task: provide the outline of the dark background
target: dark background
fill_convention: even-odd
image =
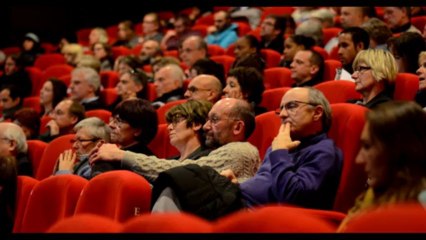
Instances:
[[[0,48],[19,45],[24,35],[28,32],[33,32],[39,36],[42,42],[50,42],[55,44],[59,41],[60,37],[68,33],[74,33],[79,29],[85,28],[102,27],[118,24],[119,21],[129,19],[136,23],[140,23],[145,13],[152,11],[172,11],[177,12],[185,8],[194,6],[194,1],[185,2],[180,0],[179,4],[168,1],[149,0],[150,5],[144,1],[132,4],[125,0],[111,0],[116,2],[115,6],[111,6],[104,1],[89,2],[77,1],[70,1],[66,2],[61,0],[61,4],[30,3],[0,6]]]

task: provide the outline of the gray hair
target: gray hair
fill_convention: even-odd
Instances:
[[[326,132],[330,129],[332,121],[332,113],[330,105],[327,99],[321,91],[315,88],[311,87],[306,87],[309,91],[308,95],[309,99],[309,103],[323,107],[323,114],[322,119],[323,131]]]
[[[174,79],[172,80],[178,80],[179,82],[179,87],[182,87],[183,83],[183,82],[185,79],[185,74],[181,67],[179,65],[173,64],[168,64],[161,68],[169,68],[171,77]]]
[[[305,21],[298,26],[295,31],[296,36],[297,35],[302,35],[306,36],[311,37],[315,40],[316,44],[316,45],[321,46],[323,45],[323,34],[322,27],[321,23],[315,20],[311,19],[310,19],[306,21]]]
[[[26,141],[26,137],[21,127],[13,123],[7,122],[5,122],[1,124],[5,124],[7,126],[3,134],[5,138],[15,141],[17,146],[17,153],[26,153],[28,149],[27,143]]]
[[[71,74],[73,75],[76,74],[83,74],[85,80],[87,80],[88,84],[94,87],[95,91],[95,92],[99,90],[101,84],[100,81],[100,76],[93,68],[85,67],[78,67],[74,69]]]
[[[100,119],[96,117],[91,117],[82,120],[75,125],[74,130],[76,132],[79,130],[83,128],[87,128],[88,131],[91,136],[104,140],[106,142],[110,142],[110,136],[111,130],[109,126],[103,121]]]

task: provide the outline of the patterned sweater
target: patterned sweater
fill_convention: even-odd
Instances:
[[[126,151],[121,165],[128,167],[133,171],[147,178],[149,181],[154,180],[158,177],[159,173],[172,168],[189,164],[197,164],[201,166],[209,166],[213,168],[219,173],[223,170],[232,169],[237,177],[239,182],[243,182],[249,178],[254,176],[257,171],[261,161],[258,151],[256,147],[247,142],[232,142],[213,150],[209,155],[202,157],[195,161],[191,159],[187,159],[179,161],[172,161],[158,158],[155,156],[149,156]]]

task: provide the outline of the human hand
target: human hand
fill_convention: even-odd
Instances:
[[[67,170],[72,171],[74,167],[75,163],[76,155],[71,149],[67,150],[66,150],[62,153],[61,153],[59,157],[58,170]]]
[[[59,127],[55,120],[53,120],[53,119],[49,121],[46,125],[50,130],[50,134],[51,136],[58,135],[59,133]]]
[[[234,173],[231,169],[227,169],[222,171],[221,170],[220,175],[224,176],[229,179],[232,183],[238,184],[238,182],[237,178]]]
[[[291,125],[287,121],[287,123],[281,125],[277,135],[274,139],[272,143],[272,150],[283,149],[284,149],[290,150],[296,148],[301,142],[297,140],[295,141],[292,140],[290,134]]]
[[[99,143],[90,151],[89,156],[89,161],[92,166],[96,161],[100,160],[105,161],[120,161],[123,159],[124,155],[124,151],[120,149],[114,144],[107,144]]]

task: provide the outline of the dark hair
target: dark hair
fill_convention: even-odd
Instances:
[[[309,60],[310,60],[311,64],[316,65],[319,67],[319,72],[318,70],[316,77],[314,78],[318,78],[322,79],[324,74],[325,64],[325,63],[324,59],[322,55],[316,51],[309,49],[306,51],[310,51],[312,54]]]
[[[18,104],[22,104],[23,100],[23,96],[22,93],[21,88],[17,86],[12,84],[10,84],[3,86],[0,90],[1,91],[7,89],[9,90],[9,96],[10,96],[12,100],[17,100],[15,99],[20,98],[20,103]]]
[[[203,58],[196,61],[191,68],[192,69],[196,70],[198,75],[205,74],[212,75],[218,78],[222,84],[223,86],[225,82],[225,77],[224,68],[222,64],[216,63],[216,62],[212,60],[207,58]]]
[[[142,131],[140,135],[136,136],[136,140],[144,144],[149,144],[155,136],[157,132],[158,126],[158,119],[156,110],[152,106],[150,102],[144,99],[130,99],[121,102],[117,106],[112,113],[113,116],[119,116],[123,120],[129,124],[133,128],[139,129]]]
[[[135,29],[133,22],[130,20],[126,20],[119,22],[119,24],[123,24],[126,28],[131,30],[134,31]]]
[[[138,98],[147,99],[148,89],[148,81],[149,77],[146,74],[146,73],[139,69],[133,69],[129,71],[127,71],[133,81],[137,82],[142,85],[142,90],[137,93],[137,96]]]
[[[259,41],[255,36],[251,35],[246,35],[241,38],[244,38],[249,43],[249,47],[251,48],[255,48],[257,53],[260,54],[261,46],[260,42]]]
[[[52,108],[54,109],[56,105],[67,97],[67,88],[66,84],[62,81],[58,79],[54,78],[51,78],[47,80],[47,81],[51,82],[52,86],[53,95],[52,104]]]
[[[40,117],[38,113],[34,109],[30,108],[23,108],[17,111],[16,111],[14,115],[13,120],[18,122],[17,124],[25,127],[31,130],[31,134],[29,138],[27,138],[27,140],[34,139],[36,139],[38,136],[41,123]]]
[[[341,31],[339,35],[344,34],[350,34],[353,42],[355,46],[360,43],[363,43],[364,49],[368,49],[369,47],[369,45],[370,39],[368,34],[367,31],[359,27],[350,27]]]
[[[263,74],[266,64],[264,60],[260,54],[250,54],[235,60],[231,68],[231,70],[238,67],[251,67],[256,69],[259,73]]]
[[[255,115],[251,105],[247,102],[242,100],[241,101],[237,101],[235,105],[231,110],[229,114],[229,117],[239,119],[243,121],[245,126],[245,130],[244,135],[245,133],[245,139],[248,139],[253,132],[255,128],[256,125],[255,120]]]
[[[137,68],[141,67],[141,64],[137,57],[133,56],[124,56],[120,58],[119,61],[120,64],[123,63],[127,65],[131,68],[133,69],[137,69]]]
[[[397,56],[401,57],[403,61],[405,70],[407,72],[416,74],[418,66],[418,57],[421,52],[426,50],[426,44],[424,40],[420,34],[415,32],[405,32],[397,37],[393,37],[388,40],[388,45],[392,51],[393,55],[397,58]]]
[[[298,34],[294,34],[296,35],[292,35],[288,38],[292,39],[292,40],[295,44],[300,45],[304,47],[305,50],[310,49],[315,45],[315,41],[312,37]]]
[[[114,58],[112,50],[112,46],[110,44],[101,42],[97,42],[91,46],[91,50],[94,51],[94,48],[96,44],[100,44],[104,49],[106,53],[106,55],[105,59],[109,59],[107,60],[113,63]]]
[[[1,223],[0,234],[8,233],[12,233],[13,226],[14,222],[15,208],[16,199],[17,183],[17,160],[13,157],[0,157],[0,186],[2,189],[0,192],[0,221]]]
[[[257,105],[261,102],[263,93],[265,89],[264,87],[262,74],[259,71],[252,67],[238,67],[230,70],[228,77],[232,77],[236,78],[241,88],[243,95],[247,97],[247,102]]]
[[[395,201],[402,201],[410,199],[416,200],[418,193],[424,189],[424,182],[420,180],[426,176],[426,140],[426,114],[420,106],[414,102],[402,101],[392,101],[381,104],[371,111],[367,112],[366,117],[369,124],[368,130],[373,141],[377,141],[382,145],[384,154],[386,154],[390,182],[385,191],[383,198],[389,200],[392,195]]]
[[[285,32],[287,23],[286,25],[287,18],[273,14],[271,14],[265,17],[266,18],[271,18],[275,20],[274,29],[279,30],[281,31],[280,35],[283,35]]]
[[[363,16],[368,16],[370,18],[377,17],[377,16],[376,12],[375,7],[373,7],[369,6],[371,7],[361,7],[361,9]]]
[[[185,14],[179,13],[175,18],[175,22],[179,20],[181,20],[186,28],[190,28],[192,25],[192,23],[189,17]]]
[[[85,109],[83,105],[76,101],[72,100],[69,100],[73,102],[72,103],[69,108],[69,114],[73,116],[77,117],[78,120],[76,121],[78,122],[85,118]]]

